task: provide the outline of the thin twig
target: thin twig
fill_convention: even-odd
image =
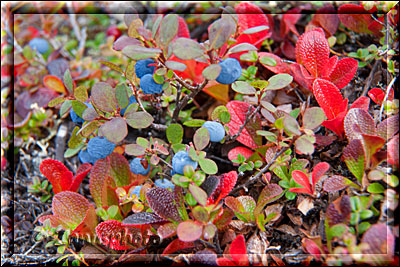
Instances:
[[[391,89],[397,77],[398,76],[395,76],[387,87],[385,96],[382,102],[382,104],[380,110],[378,121],[380,122],[381,120],[384,107],[384,104],[387,100]]]
[[[376,69],[378,65],[379,61],[375,61],[375,63],[374,63],[371,71],[369,75],[366,80],[365,86],[364,86],[362,94],[359,96],[366,96],[367,93],[373,79]]]
[[[271,161],[256,174],[248,179],[245,183],[239,186],[232,190],[230,194],[232,194],[243,188],[244,189],[247,191],[248,186],[254,183],[259,178],[270,168],[277,158],[290,148],[291,144],[295,143],[293,142],[298,138],[294,137],[291,141],[291,143],[286,147],[285,147],[275,154]]]

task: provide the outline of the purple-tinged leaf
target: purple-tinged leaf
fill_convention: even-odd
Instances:
[[[348,195],[344,195],[332,202],[328,207],[326,211],[326,218],[328,221],[329,226],[333,226],[333,225],[347,221],[350,219],[351,211],[351,205],[350,198]]]
[[[263,188],[261,192],[257,202],[256,208],[254,210],[254,214],[260,214],[266,205],[278,199],[283,195],[283,191],[281,187],[279,185],[275,184],[270,184]]]
[[[109,141],[113,143],[118,143],[120,142],[127,136],[128,132],[127,124],[125,120],[120,117],[116,117],[109,121],[108,121],[101,126],[99,130],[107,139]]]
[[[314,129],[321,125],[326,119],[326,117],[323,110],[321,108],[317,107],[312,107],[306,109],[303,115],[302,121],[303,123],[303,128],[308,129]]]
[[[174,203],[174,196],[171,192],[166,189],[158,187],[155,187],[150,189],[150,190],[146,192],[146,197],[150,207],[155,213],[166,220],[181,221],[179,213]]]
[[[362,141],[359,139],[354,139],[344,148],[342,157],[351,173],[360,181],[361,181],[363,176],[364,176],[365,164],[366,164],[365,153],[363,147]]]
[[[155,214],[156,213],[142,212],[140,213],[136,213],[131,215],[127,217],[122,221],[122,225],[125,226],[136,227],[144,225],[155,224],[160,224],[168,222],[168,221]]]
[[[114,42],[113,47],[114,50],[120,51],[127,46],[132,45],[141,45],[141,42],[137,39],[130,37],[124,35],[120,37]]]
[[[354,108],[349,110],[344,120],[344,127],[346,135],[349,140],[350,141],[354,139],[362,139],[361,134],[376,135],[376,131],[374,121],[370,114],[366,111],[362,109],[358,108]]]
[[[203,228],[201,224],[195,221],[189,220],[182,222],[178,225],[177,232],[177,234],[179,238],[179,240],[186,242],[192,242],[199,239],[201,237]]]
[[[114,112],[116,108],[117,104],[113,88],[107,83],[105,82],[99,82],[95,84],[94,84],[91,90],[91,98],[95,106],[102,110],[102,111],[109,112]]]
[[[340,190],[344,189],[353,184],[354,184],[352,181],[345,177],[339,175],[335,175],[330,177],[324,182],[323,188],[325,192],[336,192]]]
[[[197,129],[195,133],[194,132],[193,141],[195,146],[197,150],[202,150],[209,144],[210,140],[210,136],[209,132],[206,127],[202,127],[198,129]]]
[[[386,119],[380,123],[377,127],[377,135],[387,140],[391,139],[399,130],[399,115],[397,114]]]
[[[133,110],[129,110],[125,115],[126,120],[129,126],[133,127],[131,128],[140,129],[146,128],[148,127],[153,123],[154,119],[149,113],[142,111],[136,112]]]
[[[180,59],[184,60],[188,60],[198,58],[205,54],[205,49],[196,41],[192,39],[188,38],[178,38],[172,43],[172,48],[174,55]]]
[[[389,263],[393,263],[394,259],[395,251],[395,237],[390,228],[385,224],[375,224],[370,227],[364,234],[361,240],[361,244],[368,244],[368,248],[363,249],[363,252],[370,261],[368,262],[377,265],[392,265]]]

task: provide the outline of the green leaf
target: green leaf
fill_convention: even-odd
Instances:
[[[156,58],[163,51],[157,48],[147,48],[142,46],[136,45],[128,45],[122,49],[122,53],[126,56],[132,59],[137,61],[138,60],[150,58]]]
[[[332,237],[341,237],[347,230],[347,226],[343,224],[337,224],[330,227],[329,231]]]
[[[104,82],[99,82],[95,84],[94,84],[91,90],[91,98],[95,106],[99,108],[101,110],[107,112],[114,112],[116,108],[117,103],[114,92],[113,88],[108,83]]]
[[[87,109],[87,106],[83,103],[79,101],[75,100],[72,100],[72,108],[77,115],[82,118],[82,115],[85,109]]]
[[[239,44],[234,46],[226,53],[228,54],[241,52],[248,51],[257,51],[258,49],[254,45],[247,43],[241,43]]]
[[[87,87],[83,85],[83,86],[76,87],[74,90],[74,95],[75,99],[80,101],[82,102],[86,102],[88,100],[88,96]]]
[[[117,86],[115,89],[115,95],[118,105],[120,109],[123,109],[127,107],[129,103],[128,90],[128,89],[125,83],[122,83],[118,85]]]
[[[162,14],[158,14],[158,16],[156,20],[153,25],[152,30],[152,38],[154,39],[159,28],[162,20],[163,19],[163,15]]]
[[[190,192],[196,200],[200,205],[205,206],[207,205],[207,201],[208,197],[206,192],[201,188],[198,186],[194,184],[189,184],[189,188],[188,186]]]
[[[209,215],[207,211],[204,207],[200,206],[196,206],[192,211],[193,216],[196,220],[197,221],[204,223],[207,223],[209,220]],[[200,189],[202,188],[197,187]],[[189,187],[190,189],[190,184]],[[200,203],[199,200],[198,202]]]
[[[204,158],[200,158],[202,159],[199,159],[199,164],[202,170],[207,174],[216,174],[218,172],[218,168],[217,164],[213,161],[209,159]]]
[[[176,124],[171,124],[167,127],[166,131],[166,135],[168,140],[171,144],[175,144],[183,142],[182,141],[183,136],[184,132],[183,128],[180,124],[174,123]]]
[[[79,127],[77,126],[76,125],[71,134],[71,136],[68,142],[68,147],[72,149],[79,147],[82,144],[83,136],[79,134],[77,134],[79,130]]]
[[[205,51],[205,50],[198,42],[194,40],[189,38],[185,38],[181,37],[182,38],[178,38],[173,42],[172,47],[173,52],[177,58],[184,60],[188,60],[198,58],[204,55]]]
[[[314,152],[314,148],[315,138],[314,136],[302,135],[295,141],[296,152],[300,154],[305,154],[312,155]]]
[[[268,79],[269,84],[268,85],[265,89],[268,90],[278,90],[283,88],[287,86],[293,81],[293,77],[291,75],[284,73],[280,73],[282,74],[277,74]]]
[[[223,46],[229,39],[236,29],[236,25],[235,21],[231,18],[227,16],[225,16],[220,19],[219,19],[212,23],[208,29],[208,33],[210,46],[210,49],[217,49]]]
[[[217,64],[212,64],[208,66],[203,70],[202,74],[204,78],[211,81],[216,79],[219,75],[221,71],[221,65]]]
[[[141,111],[137,112],[130,112],[124,115],[129,126],[136,129],[140,129],[149,127],[153,122],[154,120],[152,116],[148,113],[146,112]]]
[[[255,88],[247,83],[248,82],[241,81],[237,81],[233,83],[231,87],[235,92],[242,94],[249,95],[253,95],[257,92]]]
[[[269,26],[263,25],[262,26],[258,26],[246,29],[246,30],[241,33],[243,34],[251,34],[259,32],[265,30],[269,29]]]
[[[210,138],[209,132],[206,128],[202,127],[197,130],[196,131],[193,137],[193,141],[195,146],[197,150],[202,150],[209,144]]]
[[[149,145],[150,144],[148,140],[142,137],[138,137],[136,140],[136,143],[141,146],[147,148]]]
[[[125,153],[129,155],[137,156],[141,156],[145,154],[146,148],[141,146],[137,144],[127,144],[125,147]]]
[[[272,66],[276,66],[277,64],[276,60],[274,58],[266,56],[264,56],[260,58],[260,63],[265,65]]]
[[[160,35],[160,41],[164,48],[168,47],[168,45],[178,33],[178,16],[175,14],[167,14],[162,20],[159,33]]]
[[[244,61],[253,62],[257,62],[258,58],[257,52],[253,51],[250,51],[241,55],[240,56],[240,60]]]
[[[323,110],[321,108],[317,107],[310,107],[312,108],[307,108],[303,116],[303,127],[307,129],[314,129],[321,125],[323,121],[327,120]]]
[[[198,119],[194,119],[192,120],[186,121],[182,124],[189,127],[200,127],[204,124],[205,120]]]
[[[65,100],[62,104],[59,111],[60,117],[62,117],[68,112],[72,105],[72,101],[70,100]]]
[[[127,125],[125,119],[124,119],[120,117],[114,117],[112,120],[108,121],[102,125],[99,129],[104,136],[105,136],[108,141],[115,143],[121,142],[127,135],[128,134],[128,130]]]
[[[173,61],[169,60],[165,62],[166,67],[169,69],[179,71],[186,71],[184,70],[188,67],[184,64],[176,61]],[[166,71],[165,72],[166,74]]]
[[[268,86],[269,82],[268,81],[258,80],[259,81],[254,81],[250,83],[250,85],[260,90],[261,90]]]
[[[361,182],[362,178],[364,175],[365,162],[365,158],[363,146],[361,140],[357,139],[354,139],[344,148],[343,153],[343,158],[347,166],[350,171],[357,179],[357,180]]]
[[[50,101],[49,100],[48,107],[53,107],[57,106],[57,105],[62,103],[66,100],[65,98],[61,96],[62,97],[59,97],[55,98]]]
[[[72,93],[73,95],[73,82],[72,77],[70,73],[69,69],[67,69],[64,74],[64,84],[67,89],[71,95]]]
[[[84,143],[81,143],[80,145],[75,148],[67,148],[65,152],[64,153],[64,158],[69,158],[74,156],[84,147]]]
[[[86,121],[91,121],[95,120],[95,119],[100,117],[98,113],[95,111],[96,110],[90,107],[88,107],[83,111],[82,116],[82,118]]]
[[[375,193],[377,194],[384,193],[385,189],[381,184],[377,183],[373,183],[368,186],[367,191],[370,193]]]
[[[135,75],[136,77],[135,70],[135,61],[130,61],[127,65],[125,71],[125,75],[126,79],[128,79],[130,81],[134,81]]]
[[[118,66],[113,63],[106,61],[104,61],[100,60],[99,62],[104,65],[112,69],[113,70],[118,71],[116,72],[124,73],[122,69]]]
[[[300,128],[296,119],[289,115],[286,115],[283,119],[283,126],[285,130],[288,134],[300,136],[298,135],[301,135]]]

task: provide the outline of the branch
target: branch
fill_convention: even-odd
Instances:
[[[229,140],[227,140],[227,144],[234,142],[240,135],[243,130],[249,121],[253,119],[256,114],[257,114],[261,107],[260,105],[251,113],[250,114],[252,107],[253,106],[249,106],[249,108],[246,114],[246,118],[244,123],[243,124],[239,129],[237,133],[235,135],[231,136]]]
[[[378,121],[380,122],[381,120],[384,107],[384,102],[386,102],[388,98],[390,91],[397,77],[396,75],[392,80],[388,86],[386,90],[386,93],[380,109]]]

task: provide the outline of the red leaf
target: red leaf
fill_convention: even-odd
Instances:
[[[298,170],[294,170],[293,172],[292,170],[292,178],[293,178],[295,182],[304,187],[305,193],[312,195],[313,193],[308,175],[303,172]],[[289,190],[293,192],[299,190],[300,189],[295,188],[290,188]],[[293,191],[291,190],[293,189]]]
[[[71,185],[69,189],[70,191],[74,191],[75,192],[78,190],[79,186],[91,169],[92,165],[88,163],[83,163],[85,164],[80,165],[74,177]]]
[[[346,58],[339,60],[335,66],[332,73],[329,75],[329,79],[340,89],[344,87],[352,80],[354,76],[357,71],[358,65],[358,61],[352,58]]]
[[[329,121],[337,117],[341,113],[347,110],[347,100],[348,99],[344,100],[338,88],[334,84],[329,81],[323,79],[317,78],[313,84],[313,92],[316,99],[319,105],[324,111],[324,112],[327,117]]]
[[[178,239],[176,239],[169,243],[169,244],[164,250],[161,255],[162,256],[166,256],[175,252],[181,250],[194,247],[194,243],[192,242],[185,242]]]
[[[322,253],[321,249],[320,248],[313,240],[306,238],[302,240],[302,246],[305,252],[306,252],[314,256],[319,260]]]
[[[283,16],[281,20],[281,26],[280,33],[281,37],[287,36],[286,35],[291,31],[297,36],[299,36],[299,34],[295,26],[295,25],[298,21],[300,19],[301,15],[300,13],[294,14],[288,13],[291,11],[290,10],[285,14],[283,14]]]
[[[276,63],[277,63],[276,66],[271,66],[263,64],[262,64],[264,67],[277,74],[282,73],[290,73],[290,70],[288,64],[283,62],[281,58],[278,56],[272,53],[264,52],[260,52],[259,51],[258,56],[259,59],[265,56],[275,59]]]
[[[39,167],[41,172],[50,182],[52,184],[54,193],[56,194],[69,189],[70,188],[73,176],[73,173],[66,168],[64,164],[56,160],[50,159],[47,159],[43,160]]]
[[[244,123],[246,119],[246,115],[249,109],[250,104],[240,101],[230,101],[226,106],[231,116],[231,121],[226,125],[229,127],[229,131],[230,135],[234,135],[238,132],[240,128]],[[241,143],[249,147],[254,149],[262,144],[262,140],[261,136],[257,135],[256,132],[257,130],[261,130],[261,121],[258,113],[253,119],[248,122],[237,139]],[[253,111],[256,109],[252,106],[251,110]]]
[[[345,118],[344,123],[344,127],[346,135],[349,140],[357,139],[361,139],[361,134],[376,135],[376,130],[374,120],[368,112],[363,109],[358,108],[350,109]]]
[[[242,2],[235,6],[235,10],[238,15],[238,19],[239,33],[241,33],[247,29],[259,26],[269,26],[269,22],[267,17],[264,13],[259,7],[254,4],[247,2]],[[237,39],[237,44],[244,43],[249,43],[254,45],[258,48],[260,48],[264,40],[270,37],[272,33],[270,28],[262,31],[251,34],[241,34]]]
[[[323,7],[319,9],[318,9],[316,14],[313,17],[309,24],[307,25],[306,30],[310,27],[319,27],[323,28],[328,37],[333,35],[335,34],[340,23],[340,21],[337,14],[335,14],[336,12],[335,8]]]
[[[96,227],[96,233],[100,240],[102,244],[116,250],[125,250],[133,247],[127,243],[128,232],[128,228],[121,225],[121,222],[114,220],[108,220],[101,223]]]
[[[249,264],[244,236],[243,235],[239,235],[232,241],[231,246],[229,251],[232,258],[236,264],[236,265],[241,266],[248,266]]]
[[[290,75],[292,75],[295,82],[299,84],[300,86],[309,90],[312,91],[312,85],[314,78],[310,75],[309,74],[303,75],[308,72],[305,70],[304,66],[296,63],[294,63],[289,66],[290,71]]]
[[[229,160],[236,160],[238,155],[239,154],[240,154],[246,158],[246,160],[254,153],[253,151],[245,147],[235,147],[229,151],[228,156]]]
[[[231,172],[223,174],[219,177],[220,181],[220,182],[217,187],[208,199],[207,204],[219,203],[219,201],[229,194],[236,184],[237,180],[237,172],[235,171],[231,171]]]
[[[382,89],[378,88],[374,88],[368,91],[368,96],[377,104],[381,106],[385,96],[385,92]],[[388,100],[391,101],[393,100],[394,96],[394,92],[391,88],[391,90],[389,93]]]
[[[329,60],[327,64],[324,67],[324,68],[321,73],[320,77],[327,79],[327,77],[329,77],[334,70],[338,61],[338,57],[336,56],[332,56]]]
[[[379,124],[377,127],[377,134],[381,137],[387,140],[388,140],[394,136],[399,130],[399,115],[397,114],[386,119],[380,123]]]
[[[185,38],[190,38],[190,35],[189,31],[188,26],[184,18],[179,16],[178,17],[178,32],[176,36],[176,38],[184,37]]]
[[[329,55],[330,51],[329,44],[326,38],[322,29],[320,28],[306,32],[300,36],[296,45],[296,60],[298,64],[303,64],[313,77],[319,77],[322,71],[329,60]]]
[[[370,102],[370,99],[367,97],[360,97],[356,99],[350,107],[350,109],[356,108],[360,108],[366,110],[364,111],[368,111]]]
[[[235,262],[234,262],[231,260],[227,258],[223,257],[219,258],[217,258],[216,261],[218,266],[235,266]]]
[[[312,173],[312,191],[315,191],[315,185],[322,176],[329,170],[330,166],[328,163],[324,162],[321,162],[314,166]]]
[[[97,160],[93,166],[90,173],[89,180],[89,186],[90,192],[97,207],[102,207],[114,205],[118,205],[119,201],[114,189],[116,186],[115,182],[109,174],[110,165],[110,161],[109,157]]]
[[[371,34],[372,33],[377,36],[381,36],[380,30],[384,26],[380,25],[380,27],[377,25],[371,25],[374,21],[371,16],[364,8],[360,3],[360,5],[352,4],[345,4],[340,6],[338,10],[338,15],[341,22],[348,28],[356,32],[361,33],[367,33]],[[369,12],[373,12],[371,9]]]
[[[95,229],[98,223],[97,216],[94,206],[91,203],[82,222],[75,228],[71,234],[71,236],[74,236],[83,239],[89,239],[89,238],[94,236],[95,232]]]

